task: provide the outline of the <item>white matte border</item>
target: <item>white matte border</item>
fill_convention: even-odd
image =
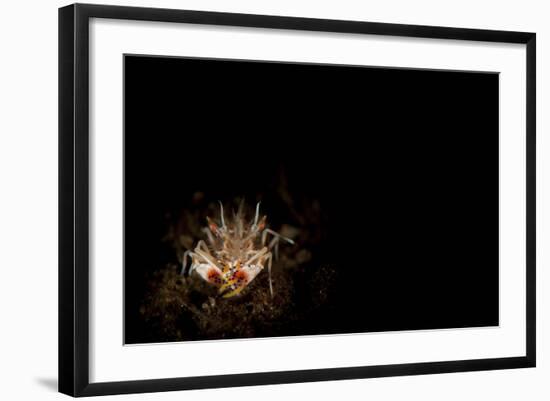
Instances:
[[[95,382],[340,367],[517,356],[525,356],[525,275],[526,271],[525,222],[526,164],[525,133],[526,53],[525,45],[294,31],[119,20],[91,19],[90,28],[90,306],[90,383]],[[123,316],[122,161],[122,62],[124,53],[176,56],[284,61],[500,72],[500,326],[491,328],[435,330],[256,339],[205,341],[133,346],[122,345]]]

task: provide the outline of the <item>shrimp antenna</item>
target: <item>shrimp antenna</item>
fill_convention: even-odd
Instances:
[[[217,201],[219,202],[221,211],[220,210],[221,215],[221,219],[222,227],[226,228],[225,227],[224,214],[223,205],[221,201]]]
[[[258,202],[256,206],[256,210],[254,222],[254,226],[257,226],[258,221],[259,217],[259,210],[261,201],[259,202]]]
[[[242,218],[244,206],[244,197],[240,200],[237,212],[237,216]]]

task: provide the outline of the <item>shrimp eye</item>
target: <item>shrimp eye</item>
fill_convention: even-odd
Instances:
[[[258,224],[258,230],[261,231],[266,227],[266,217],[268,216],[264,216]]]
[[[217,234],[218,232],[218,228],[217,224],[212,221],[208,216],[207,218],[208,226],[212,233]]]

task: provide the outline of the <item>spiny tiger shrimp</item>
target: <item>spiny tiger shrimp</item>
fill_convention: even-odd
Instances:
[[[259,219],[260,207],[260,202],[257,203],[253,221],[246,223],[244,215],[242,201],[237,212],[233,214],[233,220],[225,222],[223,205],[220,201],[220,226],[207,216],[208,227],[203,228],[208,240],[209,245],[203,240],[199,240],[193,251],[188,250],[183,254],[181,275],[185,275],[188,257],[192,261],[188,272],[190,276],[194,271],[203,279],[218,288],[218,292],[226,299],[238,295],[267,265],[269,276],[269,289],[273,298],[273,288],[271,274],[273,251],[277,260],[279,243],[281,239],[293,245],[294,241],[266,227],[267,215]],[[267,239],[269,234],[273,237],[268,244]]]

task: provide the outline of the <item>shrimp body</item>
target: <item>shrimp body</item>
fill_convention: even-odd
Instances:
[[[192,260],[188,273],[190,275],[196,272],[201,278],[218,288],[219,294],[226,298],[237,296],[267,265],[269,276],[270,295],[273,296],[273,288],[271,276],[271,271],[273,256],[272,249],[278,256],[278,248],[280,239],[294,245],[294,240],[285,237],[266,227],[267,216],[259,217],[260,202],[256,206],[255,218],[251,221],[247,222],[244,217],[242,203],[237,213],[233,213],[233,218],[226,222],[223,207],[220,201],[220,225],[207,217],[208,226],[204,228],[208,243],[203,240],[199,240],[193,251],[189,250],[183,254],[181,275],[185,274],[188,259]],[[272,236],[271,241],[267,243],[268,234]]]

